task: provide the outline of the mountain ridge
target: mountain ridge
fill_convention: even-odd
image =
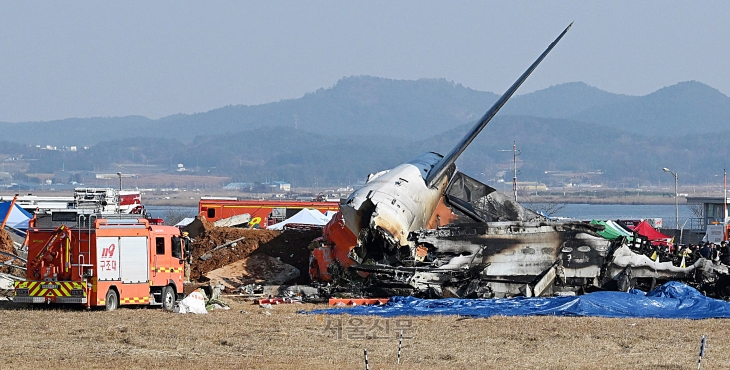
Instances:
[[[497,100],[498,94],[474,90],[444,79],[398,80],[367,76],[351,76],[343,78],[330,88],[322,88],[298,98],[257,105],[231,105],[193,114],[176,114],[152,120],[143,116],[75,118],[46,122],[0,123],[0,129],[7,138],[26,144],[64,146],[89,146],[105,140],[138,136],[157,137],[174,137],[187,142],[200,135],[221,134],[264,127],[285,126],[316,133],[338,136],[387,135],[407,141],[420,140],[477,119]],[[730,98],[709,86],[693,80],[669,86],[643,96],[631,96],[607,92],[581,82],[571,82],[513,97],[497,116],[523,115],[544,118],[561,118],[598,124],[644,135],[670,137],[678,135],[723,131],[730,117]]]

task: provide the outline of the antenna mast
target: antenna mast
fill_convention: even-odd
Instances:
[[[513,180],[513,189],[514,199],[516,203],[517,201],[517,164],[516,159],[517,153],[516,146],[516,142],[513,142],[513,167],[514,171]]]

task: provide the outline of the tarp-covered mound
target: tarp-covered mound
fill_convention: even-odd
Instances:
[[[692,287],[676,282],[669,282],[648,293],[634,290],[629,293],[619,292],[598,292],[572,297],[488,299],[446,299],[430,300],[411,297],[394,297],[384,306],[360,306],[349,308],[340,308],[316,310],[311,313],[366,315],[374,315],[387,317],[407,315],[417,316],[436,315],[455,315],[475,317],[488,317],[497,315],[510,316],[594,316],[620,318],[666,318],[687,319],[730,318],[730,302],[708,298]]]

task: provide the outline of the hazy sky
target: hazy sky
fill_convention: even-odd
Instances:
[[[200,2],[170,1],[0,1],[0,121],[48,120],[75,117],[142,115],[153,118],[179,113],[200,112],[231,104],[256,104],[300,97],[306,93],[333,86],[343,76],[368,75],[397,79],[442,78],[479,90],[502,93],[570,22],[575,21],[573,28],[521,88],[518,95],[566,82],[581,81],[609,92],[642,95],[681,81],[697,80],[730,94],[730,2],[710,1],[555,1],[389,1],[318,1]]]

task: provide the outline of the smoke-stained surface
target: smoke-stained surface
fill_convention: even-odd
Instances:
[[[502,221],[532,221],[543,219],[540,215],[530,210],[525,208],[519,203],[493,188],[481,183],[474,179],[462,173],[458,172],[451,181],[447,190],[446,196],[449,203],[454,207],[456,212],[461,212],[470,217],[478,216],[475,221],[487,222]]]

